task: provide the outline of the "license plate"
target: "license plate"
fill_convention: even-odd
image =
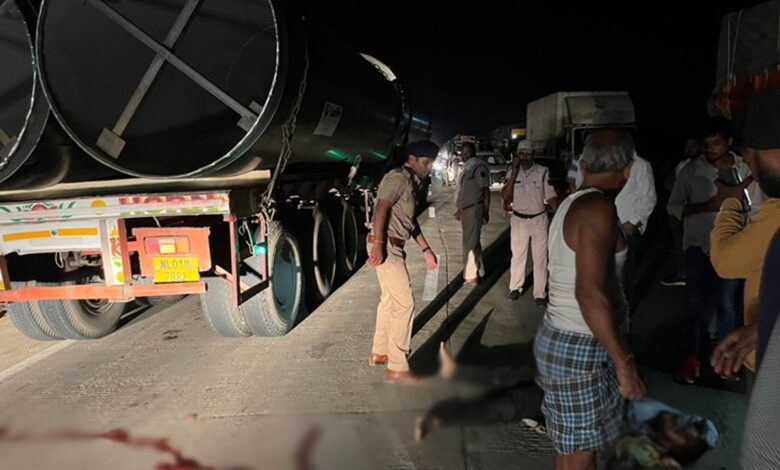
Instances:
[[[190,282],[199,280],[198,257],[153,257],[153,270],[155,283]]]

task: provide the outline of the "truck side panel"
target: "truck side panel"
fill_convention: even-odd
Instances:
[[[205,283],[200,282],[200,274],[213,268],[209,243],[210,228],[197,225],[201,216],[218,216],[214,221],[236,220],[231,211],[231,191],[197,193],[142,194],[0,204],[0,302],[69,299],[104,299],[125,301],[136,297],[199,293],[205,292]],[[73,284],[34,286],[10,289],[15,274],[8,271],[5,257],[10,254],[27,255],[50,254],[59,258],[55,261],[63,270],[63,282],[67,277],[69,257],[96,260],[100,263],[87,265],[102,266],[103,284],[77,285]],[[179,219],[178,227],[159,226],[158,218]],[[126,227],[126,221],[138,219],[130,234]]]

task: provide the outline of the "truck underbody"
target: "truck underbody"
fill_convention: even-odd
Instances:
[[[223,336],[280,335],[292,329],[300,313],[322,301],[355,270],[360,261],[372,195],[370,186],[344,188],[344,180],[325,176],[318,180],[281,182],[277,190],[278,200],[271,212],[259,202],[269,180],[269,172],[256,172],[223,180],[202,178],[189,182],[175,179],[168,188],[194,188],[189,190],[142,192],[160,185],[160,180],[133,179],[52,187],[40,192],[0,192],[0,241],[0,302],[11,302],[8,313],[21,332],[36,339],[77,339],[102,337],[114,330],[127,302],[141,300],[154,304],[172,302],[187,294],[199,294],[208,324]],[[45,198],[50,194],[61,194],[60,198]]]

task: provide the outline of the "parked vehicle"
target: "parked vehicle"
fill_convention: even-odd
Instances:
[[[565,185],[566,172],[573,158],[581,154],[585,138],[595,130],[606,128],[620,128],[628,130],[632,134],[636,134],[634,105],[627,92],[587,92],[558,92],[532,102],[527,105],[527,138],[534,147],[534,155],[537,162],[549,167],[551,182],[560,189]]]
[[[57,178],[44,179],[27,161],[54,162],[42,148],[5,153],[18,168],[7,180],[28,182],[0,187],[0,301],[9,303],[9,316],[22,333],[39,340],[99,338],[113,332],[127,302],[140,298],[152,304],[172,302],[185,294],[198,294],[209,326],[223,336],[280,335],[290,330],[309,307],[323,300],[360,265],[375,189],[392,148],[408,139],[430,135],[430,126],[414,116],[402,86],[386,65],[371,57],[359,54],[289,3],[274,0],[224,3],[218,8],[196,1],[174,3],[43,0],[34,35],[35,11],[17,7],[0,21],[0,27],[18,32],[27,61],[7,60],[2,54],[20,54],[19,49],[0,48],[1,63],[20,66],[32,84],[22,105],[33,110],[42,103],[36,87],[41,85],[56,120],[71,140]],[[26,0],[3,0],[3,13]],[[15,85],[0,79],[0,96]]]
[[[491,189],[499,189],[503,186],[507,173],[510,162],[507,162],[501,153],[494,151],[489,152],[478,152],[476,156],[486,162],[490,170],[490,177]]]

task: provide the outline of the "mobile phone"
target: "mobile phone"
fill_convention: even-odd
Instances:
[[[747,187],[743,189],[744,198],[743,201],[743,208],[744,212],[748,212],[751,210],[752,202]],[[732,173],[735,181],[739,184],[743,183],[743,179],[738,172],[737,168],[732,168]]]

